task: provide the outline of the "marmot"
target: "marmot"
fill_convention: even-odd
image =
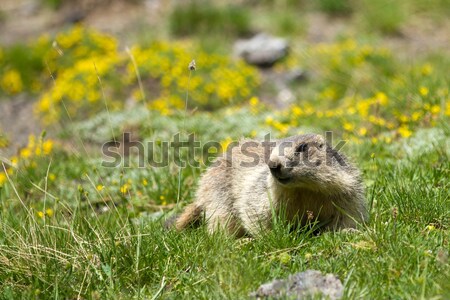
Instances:
[[[283,210],[288,222],[293,222],[301,226],[306,224],[312,217],[327,230],[347,228],[354,228],[357,223],[366,221],[368,217],[360,171],[350,164],[347,158],[327,144],[323,136],[314,134],[306,134],[291,137],[273,142],[273,150],[268,149],[267,143],[249,140],[242,141],[223,157],[216,160],[201,177],[195,200],[192,204],[188,205],[176,221],[175,226],[177,230],[181,230],[204,218],[211,233],[220,228],[237,236],[247,235],[255,236],[262,230],[270,228],[274,213]]]

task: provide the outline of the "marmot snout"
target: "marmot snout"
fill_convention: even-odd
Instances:
[[[268,164],[269,170],[277,183],[288,188],[302,188],[312,190],[321,191],[325,194],[331,194],[337,191],[342,191],[355,189],[360,185],[358,172],[354,167],[350,166],[348,161],[339,153],[326,144],[326,142],[322,136],[309,134],[285,139],[278,142],[276,147],[272,150]]]
[[[307,220],[307,212],[312,213],[325,229],[354,228],[356,224],[367,220],[367,211],[364,198],[364,192],[359,172],[347,159],[343,154],[331,148],[322,136],[313,134],[305,134],[276,141],[270,150],[264,142],[242,141],[239,146],[232,149],[226,157],[219,158],[214,165],[205,172],[200,181],[196,199],[181,215],[176,222],[176,229],[181,230],[204,216],[210,233],[219,228],[225,229],[231,234],[241,235],[245,234],[256,235],[262,230],[270,228],[273,212],[283,210],[288,221],[304,225]],[[249,153],[258,155],[259,160],[252,165],[248,163]],[[251,148],[245,147],[253,143]]]

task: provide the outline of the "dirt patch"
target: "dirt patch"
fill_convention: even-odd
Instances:
[[[146,28],[146,30],[153,30],[162,23],[169,7],[165,1],[158,0],[146,1],[126,1],[92,0],[68,1],[58,10],[54,10],[42,4],[42,1],[18,0],[2,0],[2,4],[0,8],[0,30],[2,33],[0,36],[0,45],[8,45],[34,38],[42,34],[46,33],[51,35],[75,23],[80,22],[86,26],[94,28],[98,30],[120,36],[122,40],[127,41],[130,36],[132,37],[137,31]]]
[[[34,101],[31,100],[24,95],[20,95],[6,99],[0,99],[0,133],[5,135],[9,141],[8,148],[0,148],[0,156],[5,157],[9,157],[16,154],[19,149],[27,144],[29,135],[32,134],[39,135],[43,131],[38,119],[34,116],[33,111]]]

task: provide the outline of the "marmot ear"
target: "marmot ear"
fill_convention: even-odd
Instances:
[[[308,144],[304,143],[299,144],[296,148],[295,151],[297,153],[305,152],[308,148]]]

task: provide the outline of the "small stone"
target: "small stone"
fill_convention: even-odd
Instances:
[[[278,279],[260,286],[256,291],[251,293],[250,296],[259,299],[285,299],[286,297],[290,299],[309,299],[313,296],[322,296],[328,299],[340,299],[343,295],[343,286],[338,277],[332,274],[323,275],[320,271],[314,270],[308,270],[290,276],[286,279]]]
[[[287,72],[284,76],[285,81],[289,83],[296,82],[303,82],[307,80],[308,79],[308,75],[307,74],[303,69],[299,68],[295,68]]]
[[[250,39],[237,41],[234,46],[234,51],[236,55],[242,57],[247,63],[261,67],[271,67],[275,63],[286,56],[288,53],[288,44],[286,40],[282,38],[273,37],[266,34],[262,33],[255,36]]]

